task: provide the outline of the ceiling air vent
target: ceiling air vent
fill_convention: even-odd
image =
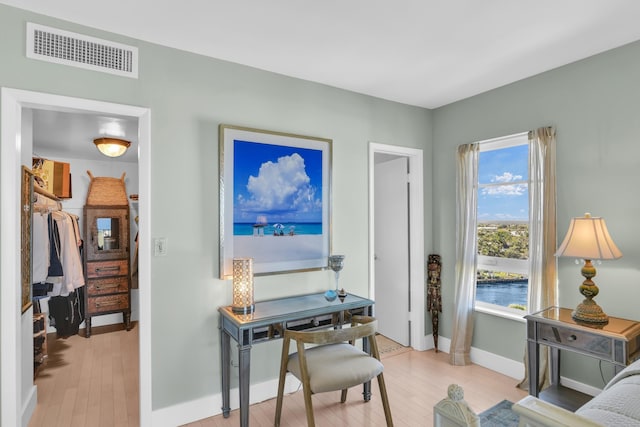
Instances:
[[[27,49],[26,56],[30,58],[92,70],[99,71],[138,79],[138,49],[134,47],[75,33],[65,31],[32,23],[27,23]]]

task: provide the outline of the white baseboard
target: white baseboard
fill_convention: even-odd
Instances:
[[[520,362],[472,347],[470,355],[472,363],[485,367],[494,371],[518,380],[523,379],[525,374],[524,362]],[[601,389],[567,378],[561,376],[560,383],[564,386],[589,395],[594,396],[600,393]],[[450,351],[451,340],[448,338],[439,337],[439,350],[449,354]]]
[[[220,393],[214,395],[210,395],[202,398],[153,411],[151,417],[152,421],[151,425],[159,427],[174,427],[218,415],[222,413],[222,397]],[[277,397],[278,378],[264,382],[251,385],[250,400],[250,404],[257,403]],[[297,391],[302,384],[296,378],[288,374],[285,384],[285,395]],[[230,409],[234,410],[239,408],[239,391],[237,387],[230,390]]]
[[[567,378],[561,376],[560,381],[561,385],[583,393],[591,396],[595,396],[599,394],[602,390],[602,389],[582,383],[576,381],[571,379]]]
[[[156,410],[152,412],[152,425],[160,427],[173,427],[197,421],[206,418],[221,414],[222,398],[220,393],[195,400]],[[471,348],[471,359],[473,363],[518,380],[524,378],[524,363],[516,361],[476,348]],[[250,402],[252,404],[271,399],[276,397],[278,378],[261,383],[251,385]],[[562,377],[560,382],[565,386],[593,396],[599,393],[600,389]],[[285,394],[292,393],[299,389],[301,383],[288,373],[285,385]],[[451,339],[444,337],[438,337],[438,350],[446,353],[450,352]],[[238,388],[230,390],[230,405],[232,411],[239,408]],[[421,344],[428,350],[433,349],[433,338],[430,333]]]
[[[37,386],[33,385],[29,389],[27,398],[25,400],[23,405],[21,418],[22,422],[22,427],[27,427],[29,422],[35,411],[37,404]]]

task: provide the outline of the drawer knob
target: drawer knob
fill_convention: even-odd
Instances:
[[[574,334],[570,335],[567,339],[568,339],[568,341],[572,342],[577,340],[577,339],[576,335],[572,335]]]

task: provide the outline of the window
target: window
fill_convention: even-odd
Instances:
[[[477,205],[477,249],[478,253],[476,271],[476,307],[494,308],[504,311],[526,310],[527,304],[529,264],[529,147],[527,133],[481,142],[478,160]]]

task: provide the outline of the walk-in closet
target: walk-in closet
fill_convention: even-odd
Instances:
[[[37,405],[28,426],[56,425],[61,420],[68,420],[70,425],[91,425],[96,417],[118,425],[137,425],[139,418],[139,324],[138,272],[137,263],[139,210],[138,205],[138,157],[137,149],[138,123],[136,118],[100,115],[83,112],[24,109],[23,121],[30,126],[32,142],[31,164],[23,168],[30,181],[30,224],[25,226],[30,232],[30,295],[24,306],[33,306],[33,360],[25,361],[33,364],[33,380],[37,390]],[[122,153],[114,156],[111,148],[99,147],[100,143],[113,143]]]

